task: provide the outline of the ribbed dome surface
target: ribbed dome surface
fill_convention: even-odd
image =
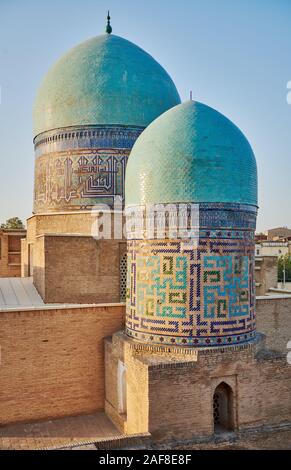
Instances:
[[[34,135],[53,129],[77,125],[128,125],[145,127],[160,115],[172,107],[180,103],[180,97],[172,80],[165,70],[146,52],[129,41],[111,34],[105,34],[90,39],[74,48],[62,57],[48,73],[44,79],[37,96],[34,108]]]
[[[248,141],[239,129],[227,118],[212,108],[201,103],[192,101],[188,101],[171,109],[155,120],[138,138],[131,152],[126,171],[126,205],[187,202],[198,203],[208,202],[239,203],[257,205],[257,171],[255,157]]]

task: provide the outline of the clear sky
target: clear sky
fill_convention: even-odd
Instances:
[[[31,215],[33,183],[32,108],[36,91],[43,76],[51,65],[68,49],[92,36],[104,33],[107,9],[111,12],[113,33],[129,39],[154,56],[167,70],[175,82],[183,100],[188,99],[189,91],[193,89],[193,98],[203,102],[219,110],[236,123],[248,138],[256,155],[259,173],[259,210],[258,231],[277,226],[291,226],[291,101],[287,103],[287,82],[291,80],[291,0],[81,0],[0,0],[0,80],[1,90],[0,125],[0,223],[13,215],[25,219]]]

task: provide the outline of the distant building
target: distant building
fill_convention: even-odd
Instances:
[[[258,256],[264,256],[262,257],[271,256],[275,256],[279,257],[286,254],[290,253],[291,246],[291,243],[286,241],[264,241],[260,243],[256,243],[255,248],[255,255]]]
[[[277,227],[279,228],[274,228],[267,231],[267,239],[270,240],[286,238],[291,237],[291,229],[290,229],[286,227]]]
[[[258,233],[258,235],[256,232],[255,237],[255,242],[258,243],[262,241],[268,240],[267,239],[267,235],[262,233]]]
[[[21,239],[26,236],[26,231],[17,229],[17,230],[0,229],[0,277],[19,277],[21,274]]]
[[[277,288],[278,282],[278,260],[277,256],[272,256],[255,256],[255,285],[256,295],[259,296],[265,295],[271,288]]]

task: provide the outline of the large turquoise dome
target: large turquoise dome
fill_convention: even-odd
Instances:
[[[236,203],[257,205],[257,171],[255,158],[250,145],[240,130],[226,117],[212,108],[199,102],[190,101],[179,105],[166,112],[152,123],[138,138],[130,154],[126,172],[126,205],[133,205],[189,202],[196,203]]]
[[[180,97],[172,80],[165,70],[146,52],[129,41],[111,34],[106,34],[90,39],[74,48],[62,57],[48,73],[44,79],[37,96],[34,108],[34,136],[51,129],[80,125],[125,125],[145,127],[160,115],[180,102]]]

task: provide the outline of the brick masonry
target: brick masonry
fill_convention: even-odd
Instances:
[[[265,295],[269,290],[271,288],[276,288],[278,283],[278,256],[259,256],[255,258],[255,269],[254,276],[255,274],[256,291],[256,295],[259,296]]]
[[[5,230],[0,230],[0,277],[19,277],[21,274],[21,238],[25,237],[26,233],[25,230],[11,230],[13,231]]]
[[[266,343],[270,350],[278,349],[282,354],[276,354],[266,350],[263,343],[259,353],[249,348],[244,350],[210,354],[187,355],[152,353],[150,347],[139,350],[130,348],[130,338],[121,342],[121,334],[113,334],[123,328],[125,311],[124,305],[115,305],[24,311],[9,311],[0,313],[1,376],[0,397],[0,424],[37,420],[88,413],[103,409],[122,432],[131,433],[151,431],[156,440],[177,438],[184,439],[200,434],[208,435],[213,432],[212,411],[212,396],[214,388],[223,380],[230,385],[235,397],[235,425],[240,429],[291,421],[291,369],[286,360],[286,344],[291,336],[291,298],[257,299],[257,314],[258,330],[267,334]],[[118,410],[117,379],[118,360],[125,363],[127,370],[127,413],[120,414]]]
[[[53,309],[29,311],[14,311],[0,312],[1,377],[0,388],[0,425],[14,422],[40,420],[51,418],[89,413],[104,409],[104,338],[123,328],[124,314],[124,305],[114,305],[60,309]]]
[[[269,349],[280,351],[287,356],[287,344],[291,339],[291,296],[274,296],[257,298],[256,304],[257,318],[257,330],[266,335],[266,344]]]
[[[22,276],[33,275],[33,282],[45,303],[90,303],[119,302],[121,297],[121,263],[126,251],[126,243],[120,230],[119,238],[97,240],[92,237],[91,231],[96,219],[92,214],[85,211],[84,213],[63,213],[50,215],[46,214],[35,216],[28,220],[28,228],[27,239],[22,245]],[[122,225],[122,215],[116,218],[117,222],[111,224],[112,231]]]
[[[123,428],[132,433],[149,431],[155,441],[164,440],[184,440],[199,436],[208,436],[214,433],[213,414],[213,397],[216,387],[222,382],[230,386],[233,394],[233,410],[234,429],[240,430],[267,425],[291,422],[291,405],[290,401],[291,385],[291,367],[286,363],[286,358],[277,354],[266,353],[263,339],[257,344],[243,350],[217,351],[198,354],[198,358],[180,357],[153,351],[138,353],[125,336],[119,334],[114,336],[111,347],[107,344],[106,361],[106,391],[106,398],[110,405],[110,416],[118,427],[118,410],[116,404],[118,397],[114,395],[113,379],[116,374],[116,366],[118,359],[125,362],[127,373],[127,416],[123,418]]]
[[[44,235],[37,238],[34,247],[34,267],[33,272],[34,284],[43,299],[46,303],[111,303],[120,301],[120,261],[126,250],[126,242],[111,240],[96,240],[90,236],[64,235]]]

